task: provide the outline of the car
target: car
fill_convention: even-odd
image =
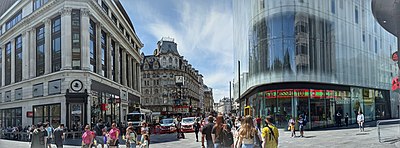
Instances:
[[[183,118],[182,121],[182,131],[185,132],[194,132],[194,128],[193,126],[196,120],[196,118],[194,117],[185,117],[187,118]]]
[[[176,130],[175,123],[176,123],[175,119],[171,118],[165,118],[167,119],[162,119],[160,122],[160,132],[161,134],[168,133],[172,133],[176,132]]]

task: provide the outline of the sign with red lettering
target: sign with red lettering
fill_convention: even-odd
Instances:
[[[307,89],[294,89],[294,96],[300,98],[308,98],[309,94],[309,90]]]
[[[322,90],[315,90],[311,89],[311,98],[323,98],[324,94],[324,91]]]
[[[333,90],[326,90],[325,93],[325,98],[334,98],[335,95]]]
[[[392,60],[396,62],[398,61],[398,55],[396,50],[392,55]]]
[[[291,98],[293,95],[293,90],[291,89],[282,89],[284,90],[280,90],[276,91],[278,92],[278,98]]]
[[[32,118],[33,116],[33,112],[31,111],[27,111],[26,114],[27,119],[28,118]]]
[[[276,98],[277,95],[276,90],[269,90],[265,92],[265,97],[268,99]]]
[[[392,81],[392,90],[394,91],[400,88],[400,84],[397,76],[393,78]]]

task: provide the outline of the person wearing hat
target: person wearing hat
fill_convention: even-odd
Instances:
[[[262,143],[263,148],[277,148],[278,146],[278,144],[279,132],[277,128],[273,123],[273,118],[271,116],[267,116],[265,120],[267,124],[262,130],[263,145]]]

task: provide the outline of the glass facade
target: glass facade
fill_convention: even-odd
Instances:
[[[345,123],[344,115],[348,114],[349,118],[349,124],[354,124],[356,121],[357,112],[360,111],[364,113],[366,122],[378,119],[386,119],[390,118],[390,102],[389,98],[385,98],[383,97],[389,95],[389,91],[363,88],[350,87],[350,90],[340,89],[336,90],[332,89],[309,89],[305,88],[291,89],[287,89],[283,87],[285,89],[278,89],[259,91],[247,98],[247,106],[252,107],[252,116],[255,117],[259,116],[264,118],[269,115],[273,116],[275,120],[275,124],[279,127],[286,128],[288,121],[291,117],[297,118],[301,115],[306,117],[308,121],[307,128],[322,128],[335,126],[336,113],[340,113],[342,116],[341,121],[343,126]],[[352,91],[357,91],[361,94],[353,93],[356,95],[351,95]],[[244,98],[243,105],[246,104]],[[379,101],[381,103],[374,103]]]
[[[33,123],[31,124],[36,124],[39,122],[43,122],[41,123],[48,122],[54,127],[58,127],[58,126],[61,122],[61,104],[49,104],[47,105],[33,106]]]
[[[41,25],[40,27],[36,28],[36,76],[40,76],[44,74],[45,68],[45,25]]]
[[[20,107],[18,108],[4,109],[0,110],[0,127],[7,127],[22,126],[22,108]]]
[[[5,72],[5,85],[9,85],[11,82],[11,44],[10,42],[6,44],[5,49],[5,70],[4,68]]]
[[[15,82],[20,82],[22,79],[22,57],[23,59],[22,54],[22,37],[20,34],[19,36],[15,38]]]
[[[52,67],[52,72],[60,71],[61,67],[61,18],[62,17],[58,16],[52,20],[52,34],[51,39],[52,37],[52,44],[51,42],[52,48],[52,63],[51,61]]]
[[[94,72],[96,72],[96,23],[91,20],[90,21],[89,31],[90,35],[90,70]]]
[[[105,122],[112,123],[112,121],[120,122],[121,121],[120,117],[121,103],[120,105],[121,100],[119,95],[114,94],[110,93],[93,90],[91,92],[91,98],[92,96],[91,102],[92,106],[91,107],[91,123],[93,124],[97,123],[98,120],[101,119]]]
[[[107,54],[107,34],[103,31],[101,31],[101,67],[102,65],[101,71],[101,75],[105,77],[107,77],[107,57],[108,59]]]
[[[81,32],[81,25],[80,27],[81,22],[80,18],[81,18],[79,9],[73,9],[71,13],[71,29],[72,45],[72,68],[75,69],[80,69],[81,67]]]
[[[277,117],[277,122],[284,121],[289,113],[295,116],[299,112],[309,112],[309,117],[313,120],[312,127],[326,127],[333,126],[335,122],[333,115],[339,111],[342,115],[348,113],[353,123],[358,110],[365,112],[367,122],[381,118],[388,118],[387,114],[390,109],[388,102],[392,76],[398,71],[391,58],[392,48],[397,46],[396,38],[377,25],[371,11],[371,0],[361,1],[347,1],[333,0],[316,2],[308,0],[299,1],[295,0],[278,1],[270,0],[254,1],[234,0],[233,4],[234,20],[234,60],[240,62],[240,77],[241,81],[240,94],[248,98],[249,94],[258,93],[257,88],[265,85],[288,82],[301,84],[306,82],[322,84],[351,86],[353,88],[339,91],[334,89],[309,88],[310,97],[295,97],[296,92],[283,87],[274,93],[278,94],[285,93],[293,93],[292,97],[286,97],[282,95],[278,95],[267,102],[265,107],[259,109],[270,113]],[[241,97],[241,111],[244,104],[253,105]],[[237,99],[238,89],[235,85],[234,95]],[[313,96],[311,92],[324,95],[323,97]],[[235,62],[235,70],[239,67]],[[301,108],[305,105],[309,108]],[[377,91],[382,93],[376,95]]]

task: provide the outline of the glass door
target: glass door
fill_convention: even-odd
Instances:
[[[70,106],[70,125],[73,131],[78,131],[82,130],[83,120],[83,108],[84,104],[78,103],[71,103]]]

